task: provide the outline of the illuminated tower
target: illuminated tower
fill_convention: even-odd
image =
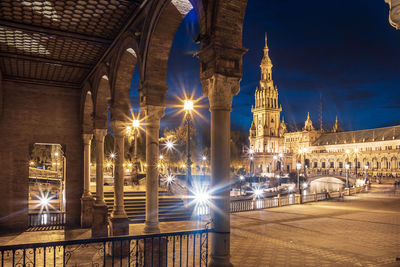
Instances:
[[[284,132],[282,129],[287,129],[283,122],[280,121],[280,114],[282,110],[281,106],[278,105],[278,92],[277,88],[274,84],[272,77],[272,69],[273,65],[269,56],[269,49],[267,45],[267,36],[265,36],[265,40],[264,55],[260,65],[261,71],[261,77],[259,86],[256,90],[255,95],[255,105],[252,109],[253,117],[253,121],[250,133],[250,147],[254,149],[255,152],[260,152],[275,153],[279,151],[279,144]]]

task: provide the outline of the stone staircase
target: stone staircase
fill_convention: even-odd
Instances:
[[[184,203],[182,199],[171,194],[166,191],[159,191],[159,221],[179,221],[190,220],[192,216],[192,209],[188,208],[185,208]],[[124,197],[125,209],[129,219],[131,223],[143,223],[145,220],[146,192],[144,191],[133,191],[129,192],[124,192]],[[104,192],[104,199],[107,205],[108,209],[108,213],[111,214],[113,208],[114,200],[114,192]],[[95,192],[91,194],[95,196]]]

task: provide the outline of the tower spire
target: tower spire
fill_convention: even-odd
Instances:
[[[268,48],[267,43],[267,34],[265,31],[265,48]]]

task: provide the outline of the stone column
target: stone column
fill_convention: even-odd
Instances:
[[[219,189],[213,192],[212,199],[215,208],[211,210],[211,217],[215,231],[212,235],[210,262],[210,266],[233,266],[230,262],[230,142],[230,114],[233,96],[239,92],[239,78],[233,78],[215,74],[209,78],[202,80],[204,95],[208,96],[210,104],[211,120],[211,189]]]
[[[123,122],[115,120],[112,123],[112,127],[114,134],[114,153],[116,154],[115,158],[114,187],[114,205],[113,210],[111,216],[111,229],[112,235],[123,235],[129,233],[129,229],[128,218],[124,206],[124,170],[123,166],[124,160],[124,139],[125,131]]]
[[[159,211],[158,202],[158,187],[159,171],[157,166],[159,159],[159,131],[161,118],[164,114],[164,106],[145,105],[144,109],[146,116],[146,162],[147,166],[146,179],[146,218],[144,231],[147,233],[159,233],[158,216]]]
[[[92,227],[92,237],[104,237],[108,235],[107,227],[108,215],[108,210],[106,205],[104,201],[104,165],[104,139],[108,129],[95,129],[94,133],[96,153],[96,198],[94,206],[93,218]]]
[[[90,192],[90,157],[92,134],[88,134],[84,133],[82,135],[84,146],[84,160],[83,164],[84,168],[84,174],[83,178],[84,182],[83,194],[81,198],[81,227],[85,228],[90,227],[93,219],[93,204],[94,200]]]

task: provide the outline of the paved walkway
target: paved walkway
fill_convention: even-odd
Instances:
[[[400,188],[395,195],[392,185],[375,185],[369,193],[363,193],[356,196],[346,197],[344,201],[327,201],[255,211],[231,214],[231,261],[236,266],[362,266],[400,266],[400,262],[395,259],[400,257]],[[40,242],[70,239],[90,238],[90,230],[77,230],[71,231],[56,230],[52,231],[23,233],[17,236],[0,237],[0,245],[34,242]],[[205,223],[187,222],[159,223],[162,232],[198,229],[203,227]],[[144,224],[130,225],[130,234],[142,234]]]
[[[400,257],[400,189],[396,196],[391,185],[376,186],[368,193],[345,198],[345,201],[329,201],[282,207],[257,211],[232,214],[231,219],[232,232],[231,239],[231,261],[236,266],[400,266],[400,261],[396,261],[396,257]]]

